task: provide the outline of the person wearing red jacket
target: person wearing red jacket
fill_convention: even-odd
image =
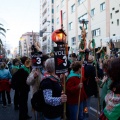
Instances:
[[[71,69],[70,73],[67,78],[66,86],[67,102],[67,107],[69,120],[76,120],[77,118],[78,107],[79,107],[79,111],[78,120],[83,120],[84,118],[84,102],[87,98],[87,96],[84,90],[84,86],[83,86],[80,73],[81,71],[81,65],[80,61],[77,61],[73,62],[71,66],[72,67],[72,71]],[[80,96],[80,105],[78,104],[79,102],[78,103],[79,99],[79,94]],[[81,92],[79,92],[80,90],[81,88]]]

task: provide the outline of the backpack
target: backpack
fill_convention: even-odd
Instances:
[[[43,92],[41,88],[40,89],[36,91],[33,95],[32,100],[31,98],[31,103],[32,107],[35,111],[42,112],[42,111],[44,107],[44,102],[45,104],[44,99]]]
[[[36,111],[41,112],[43,111],[45,102],[44,99],[42,87],[42,81],[43,83],[44,79],[49,78],[52,80],[54,80],[56,79],[52,76],[47,76],[44,78],[43,79],[40,83],[40,85],[39,90],[38,90],[34,93],[32,98],[31,101],[32,108]]]

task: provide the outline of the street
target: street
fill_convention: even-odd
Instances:
[[[1,103],[0,106],[0,120],[18,120],[19,115],[19,111],[15,111],[14,109],[13,100],[13,96],[14,92],[15,91],[11,90],[11,94],[12,104],[11,106],[7,106],[7,108],[3,108]],[[97,98],[92,97],[90,111],[90,119],[88,120],[97,120],[97,109],[98,103],[97,102]],[[31,108],[30,98],[30,94],[29,96],[28,106],[29,108],[28,114],[33,117],[32,118],[32,119],[29,120],[35,120],[34,115]]]

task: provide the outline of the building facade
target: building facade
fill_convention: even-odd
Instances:
[[[54,29],[59,29],[60,27],[60,10],[62,10],[63,16],[63,28],[65,31],[67,35],[67,38],[68,44],[70,47],[70,51],[77,53],[79,48],[79,44],[81,39],[81,31],[79,27],[81,26],[80,22],[79,21],[83,19],[89,21],[87,27],[87,42],[93,38],[94,38],[96,43],[96,47],[100,47],[100,43],[101,39],[102,41],[103,46],[107,46],[107,43],[111,38],[117,40],[115,39],[120,39],[120,33],[119,29],[120,27],[119,23],[120,17],[120,1],[118,0],[55,0],[54,3]]]
[[[19,44],[19,55],[22,56],[28,56],[29,57],[31,53],[31,47],[33,44],[34,40],[39,41],[39,33],[35,32],[28,32],[24,34],[20,37]]]
[[[51,35],[54,30],[54,0],[40,0],[40,32],[42,32],[42,35],[40,35],[40,42],[42,46],[42,50],[43,54],[47,54],[51,52],[53,48],[53,44],[51,39]]]

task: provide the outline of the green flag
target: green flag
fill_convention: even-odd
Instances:
[[[95,41],[96,40],[92,39],[92,47],[95,48]]]

